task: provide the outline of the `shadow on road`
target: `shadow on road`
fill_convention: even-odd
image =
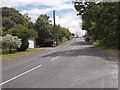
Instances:
[[[115,58],[111,58],[106,55],[95,48],[96,47],[91,46],[91,44],[90,43],[82,42],[77,42],[73,44],[76,45],[83,45],[87,46],[81,49],[76,49],[63,51],[55,52],[54,53],[43,56],[41,57],[56,57],[60,55],[60,56],[65,57],[72,57],[83,56],[87,56],[100,57],[104,59],[109,61],[113,61],[117,59]]]
[[[82,41],[84,42],[76,42],[71,44],[72,46],[77,45],[91,45],[91,42],[86,42]]]

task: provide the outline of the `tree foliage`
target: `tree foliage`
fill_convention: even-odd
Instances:
[[[18,36],[21,40],[22,38],[22,44],[19,50],[24,51],[28,48],[29,43],[28,42],[28,38],[32,37],[37,38],[37,33],[34,29],[33,24],[30,18],[27,16],[22,15],[19,11],[13,8],[3,7],[2,8],[2,30],[3,34],[1,35],[5,36],[5,35],[10,33],[11,35]]]
[[[29,21],[20,13],[19,12],[19,11],[13,8],[3,7],[2,8],[2,15],[3,19],[2,17],[2,22],[3,26],[2,24],[4,30],[6,31],[10,28],[16,24],[18,24],[25,25],[23,24]]]
[[[3,33],[2,32],[2,27],[0,27],[0,35],[1,37]]]
[[[21,38],[20,40],[17,36],[7,35],[3,37],[2,38],[2,48],[9,48],[11,53],[11,49],[13,49],[20,48],[22,43],[21,42]]]
[[[69,38],[71,35],[70,31],[66,28],[64,27],[59,26],[61,25],[56,25],[55,31],[55,35],[56,41],[58,44],[62,42],[63,42],[63,37],[69,40]],[[53,29],[54,29],[54,28],[53,27]]]
[[[45,14],[41,14],[36,21],[34,25],[32,21],[31,22],[31,18],[28,15],[28,13],[26,13],[23,15],[17,10],[13,8],[3,7],[2,8],[2,27],[3,25],[2,30],[2,36],[6,36],[4,35],[9,34],[17,36],[22,40],[22,44],[19,50],[23,51],[27,49],[28,47],[28,38],[34,37],[37,38],[36,41],[37,45],[42,46],[51,46],[55,41],[58,45],[61,41],[62,43],[63,37],[69,39],[69,38],[71,34],[68,29],[60,26],[61,25],[56,25],[54,29],[54,26],[50,24],[50,22],[49,17]]]
[[[17,25],[13,26],[13,27],[9,29],[9,33],[14,36],[18,36],[21,40],[22,38],[22,44],[20,48],[17,50],[24,51],[28,48],[29,44],[28,42],[28,38],[35,37],[37,36],[37,34],[34,30],[26,28],[25,26],[21,25]]]
[[[48,16],[44,14],[41,14],[36,21],[35,25],[34,26],[35,30],[38,32],[38,36],[37,43],[39,46],[51,46],[55,41],[58,45],[61,41],[62,43],[62,38],[65,37],[65,38],[69,38],[69,37],[71,34],[67,28],[64,28],[59,25],[55,25],[55,28],[54,26],[50,24],[50,21]]]
[[[95,41],[98,40],[101,42],[100,44],[107,48],[111,48],[120,49],[118,42],[118,14],[119,14],[118,10],[118,6],[120,3],[114,2],[110,3],[112,2],[102,2],[98,3],[94,2],[88,2],[90,3],[85,2],[84,4],[76,2],[78,3],[77,5],[75,2],[75,7],[76,9],[82,17],[82,29],[87,31],[87,34],[92,37]]]
[[[44,46],[48,45],[46,42],[50,41],[51,37],[50,30],[49,31],[50,22],[49,24],[50,20],[49,22],[49,17],[46,15],[43,14],[39,16],[36,22],[34,28],[35,26],[35,30],[39,33],[38,34],[37,44],[40,46]]]

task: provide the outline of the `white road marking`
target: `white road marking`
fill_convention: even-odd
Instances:
[[[111,63],[113,67],[118,68],[118,64],[114,62]]]
[[[78,46],[74,46],[72,49],[76,48]]]
[[[39,65],[27,71],[16,76],[12,78],[1,83],[0,82],[0,86],[1,86],[5,84],[18,78],[32,71],[41,67],[43,65]]]
[[[52,61],[60,57],[60,55],[54,58],[51,59],[50,61]],[[68,53],[70,50],[66,52],[65,54]],[[72,49],[74,49],[74,47]],[[76,46],[75,46],[76,47]],[[62,54],[61,55],[62,55]]]
[[[54,58],[49,61],[52,61],[56,59],[60,57],[58,56]]]

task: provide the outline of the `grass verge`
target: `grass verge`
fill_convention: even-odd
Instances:
[[[11,52],[10,54],[8,49],[4,49],[2,50],[2,54],[0,54],[0,57],[2,57],[2,59],[0,59],[1,61],[5,61],[11,59],[19,57],[21,57],[33,54],[43,51],[42,49],[38,48],[35,48],[31,49],[27,49],[26,51],[22,52],[18,52],[14,49],[12,50],[12,54]]]
[[[97,49],[101,51],[107,55],[111,57],[116,57],[120,56],[120,50],[111,49],[107,49],[99,45],[99,42],[94,42],[93,44]]]

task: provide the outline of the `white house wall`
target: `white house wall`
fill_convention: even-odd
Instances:
[[[29,48],[35,48],[34,41],[35,40],[30,39],[28,40],[29,44]]]

